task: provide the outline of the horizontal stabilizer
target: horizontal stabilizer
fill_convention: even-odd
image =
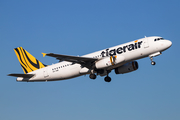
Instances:
[[[8,76],[21,77],[26,78],[30,78],[34,76],[36,74],[8,74]]]

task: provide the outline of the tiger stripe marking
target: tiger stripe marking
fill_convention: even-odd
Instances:
[[[111,55],[110,57],[110,61],[113,66],[114,64],[113,57]]]
[[[43,64],[28,52],[24,49],[21,47],[17,47],[19,48],[15,48],[14,50],[18,59],[25,74],[26,74],[35,70],[45,67],[46,65]]]

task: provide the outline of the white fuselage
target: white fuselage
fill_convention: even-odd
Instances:
[[[89,54],[82,56],[83,57],[96,58],[100,60],[111,56],[120,56],[124,58],[123,62],[113,65],[106,65],[108,66],[102,69],[111,70],[124,64],[128,62],[146,57],[147,57],[156,53],[161,52],[167,49],[172,45],[171,41],[162,39],[157,39],[161,37],[155,36],[153,37],[147,37],[130,42],[116,46],[106,49],[102,50]],[[47,81],[62,80],[72,78],[86,74],[90,74],[91,72],[91,70],[85,67],[81,66],[81,64],[63,61],[52,65],[47,66],[41,69],[39,69],[29,73],[27,74],[34,74],[36,75],[31,78],[25,78],[19,77],[18,76],[17,81]],[[109,64],[111,64],[110,61]]]

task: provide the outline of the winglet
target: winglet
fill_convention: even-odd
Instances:
[[[43,55],[44,58],[46,55],[46,53],[42,53]]]

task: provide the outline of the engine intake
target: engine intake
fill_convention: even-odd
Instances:
[[[138,69],[138,62],[134,61],[127,63],[117,68],[115,68],[115,73],[117,74],[121,74],[128,73],[134,71]]]

